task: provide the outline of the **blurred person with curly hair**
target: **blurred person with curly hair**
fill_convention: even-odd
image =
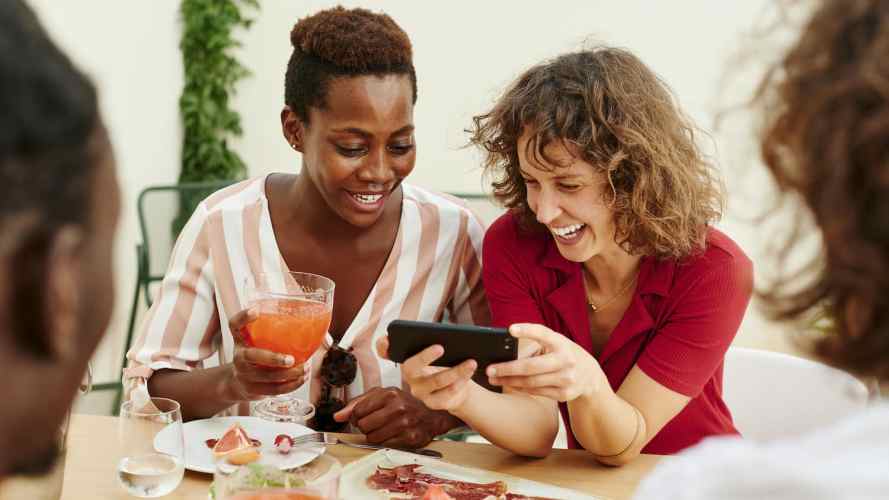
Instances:
[[[491,392],[469,380],[461,367],[443,373],[427,365],[441,353],[432,348],[403,364],[403,372],[415,395],[431,407],[448,409],[494,443],[523,455],[547,455],[557,434],[559,407],[566,423],[569,447],[584,448],[604,464],[622,465],[642,453],[673,454],[711,435],[738,434],[721,395],[723,358],[739,327],[752,291],[752,263],[731,239],[711,226],[721,215],[723,200],[720,180],[695,143],[696,128],[680,111],[666,84],[631,53],[617,48],[598,47],[557,57],[526,70],[487,113],[475,117],[471,141],[486,152],[486,169],[495,175],[494,193],[510,210],[490,227],[484,241],[483,276],[495,326],[510,327],[510,333],[521,340],[522,359],[488,367],[491,382],[504,388],[502,393]]]
[[[372,344],[393,318],[484,324],[490,319],[479,270],[484,227],[462,202],[403,182],[415,166],[414,105],[418,94],[410,38],[388,15],[336,7],[307,16],[295,24],[290,35],[293,51],[286,70],[283,109],[280,114],[282,135],[300,165],[299,173],[275,173],[231,186],[208,197],[198,208],[180,236],[161,291],[128,355],[130,362],[125,374],[129,387],[181,401],[186,419],[203,418],[225,411],[248,414],[250,401],[291,392],[317,406],[313,426],[320,430],[341,430],[349,422],[372,443],[416,448],[462,423],[448,412],[432,410],[403,389],[399,368],[375,354]],[[287,355],[242,345],[237,332],[256,316],[244,302],[243,283],[264,271],[312,272],[333,279],[336,287],[331,326],[323,347],[303,366]]]
[[[762,111],[761,154],[782,195],[797,198],[821,232],[821,251],[802,274],[783,272],[761,295],[774,317],[800,325],[804,331],[825,314],[831,324],[801,338],[810,341],[818,358],[859,375],[889,380],[889,65],[889,3],[881,0],[822,0],[798,4],[815,7],[790,50],[767,73],[753,101]],[[883,499],[889,491],[889,407],[884,402],[804,437],[760,444],[728,439],[708,441],[664,465],[640,487],[639,498],[664,498]],[[806,232],[798,225],[785,249],[794,249]],[[786,251],[779,256],[779,262],[785,263]]]

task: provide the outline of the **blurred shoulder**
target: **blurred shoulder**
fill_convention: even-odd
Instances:
[[[852,415],[816,432],[802,436],[761,443],[734,437],[717,437],[709,438],[675,456],[665,458],[640,485],[634,498],[692,499],[703,498],[721,498],[758,499],[768,492],[769,498],[792,500],[800,499],[881,498],[889,488],[889,452],[889,405],[882,404]]]

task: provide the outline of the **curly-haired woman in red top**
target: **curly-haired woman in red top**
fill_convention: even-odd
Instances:
[[[495,193],[511,210],[494,223],[485,236],[483,276],[495,325],[509,327],[511,334],[537,347],[533,356],[487,368],[492,382],[505,388],[502,394],[490,392],[466,378],[475,362],[444,372],[425,366],[442,352],[436,345],[404,364],[403,372],[415,395],[431,407],[448,409],[493,442],[521,454],[544,455],[550,449],[557,431],[557,401],[568,428],[569,446],[584,448],[605,464],[622,464],[641,453],[671,454],[712,435],[737,433],[721,394],[723,357],[740,324],[752,291],[752,263],[731,239],[711,226],[721,213],[722,194],[712,169],[695,144],[694,128],[677,107],[666,85],[636,57],[624,50],[602,47],[557,57],[525,71],[488,112],[476,118],[472,141],[487,151],[486,166],[496,175]]]
[[[489,315],[480,278],[482,227],[470,211],[457,201],[403,182],[415,165],[414,111],[417,89],[410,39],[390,17],[361,9],[332,8],[299,20],[291,32],[293,51],[285,76],[285,104],[280,116],[283,137],[294,151],[292,168],[300,173],[277,173],[237,184],[212,195],[200,205],[180,236],[160,294],[128,356],[131,362],[125,374],[131,386],[180,401],[187,418],[207,417],[225,410],[250,411],[246,402],[292,391],[316,404],[315,427],[326,430],[341,429],[348,420],[372,441],[396,446],[420,446],[461,422],[446,412],[431,410],[401,388],[402,380],[397,366],[376,356],[372,342],[394,318],[487,324]],[[232,334],[247,318],[242,288],[247,278],[269,270],[291,270],[325,275],[336,282],[333,318],[326,345],[314,356],[310,371],[288,356],[235,344]]]

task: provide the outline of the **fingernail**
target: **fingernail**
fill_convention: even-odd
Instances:
[[[290,366],[294,364],[295,360],[293,356],[289,355],[284,355],[286,356],[282,356],[281,360],[284,365],[286,366]]]
[[[489,367],[487,370],[487,374],[489,377],[493,377],[496,376],[497,371],[496,368],[492,367]]]
[[[510,331],[513,333],[520,333],[521,329],[521,327],[517,325],[513,325],[510,327]]]

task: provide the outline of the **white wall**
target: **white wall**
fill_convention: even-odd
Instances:
[[[687,112],[701,125],[711,129],[716,110],[742,99],[758,72],[751,61],[740,65],[732,59],[742,46],[741,33],[747,31],[769,0],[656,2],[646,0],[604,1],[508,2],[384,0],[342,3],[348,6],[362,5],[387,12],[407,31],[413,42],[419,82],[419,98],[416,110],[418,164],[411,181],[437,189],[479,192],[483,186],[476,153],[461,148],[471,116],[485,109],[504,86],[528,65],[560,52],[578,48],[584,41],[597,40],[632,49],[674,88]],[[109,339],[96,360],[100,377],[111,377],[120,350],[135,272],[133,247],[137,239],[134,198],[145,185],[176,181],[181,134],[176,105],[182,84],[177,0],[132,1],[102,0],[72,2],[30,0],[58,41],[95,78],[102,93],[102,105],[116,148],[123,185],[125,209],[117,250],[119,297]],[[289,32],[295,20],[337,2],[265,0],[252,29],[241,35],[245,45],[238,55],[255,74],[243,83],[234,104],[242,114],[245,136],[234,144],[249,166],[251,175],[298,170],[299,158],[281,138],[278,117],[283,101],[283,75],[290,52]],[[747,125],[715,136],[719,163],[730,166],[727,177],[732,198],[730,213],[722,225],[760,263],[762,245],[754,227],[742,218],[762,208],[761,198],[742,197],[742,185],[751,183],[753,194],[762,194],[766,185],[757,161],[741,145],[750,143]],[[781,343],[752,308],[739,341],[744,344]],[[723,78],[731,64],[735,80],[746,84],[727,87]]]

